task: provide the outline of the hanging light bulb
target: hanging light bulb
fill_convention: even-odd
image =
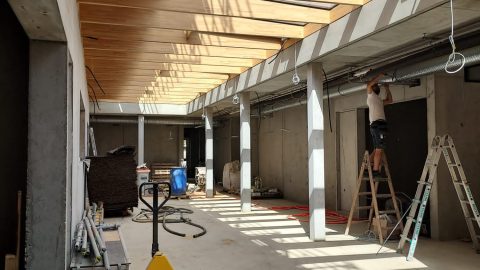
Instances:
[[[240,99],[239,98],[237,94],[235,94],[233,98],[232,103],[236,105],[239,104]]]

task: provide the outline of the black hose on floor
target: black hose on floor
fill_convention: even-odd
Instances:
[[[158,212],[158,221],[162,223],[164,229],[168,232],[175,235],[182,237],[188,237],[197,238],[202,236],[206,234],[207,230],[202,226],[193,222],[190,218],[183,217],[184,215],[193,214],[192,210],[184,208],[177,208],[169,206],[165,206],[160,208]],[[178,232],[171,229],[167,227],[167,223],[183,223],[200,229],[202,231],[191,236],[184,233]],[[153,212],[149,209],[143,209],[136,216],[132,218],[132,221],[142,223],[147,223],[152,222],[153,216]],[[169,216],[176,215],[178,214],[181,216],[178,218],[166,218]]]

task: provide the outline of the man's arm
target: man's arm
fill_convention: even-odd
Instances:
[[[384,76],[384,73],[383,72],[379,74],[370,81],[368,82],[367,87],[367,93],[370,94],[373,92],[372,87],[374,85],[378,83],[380,79],[380,78]]]
[[[383,101],[383,104],[386,105],[391,104],[393,101],[392,95],[389,88],[389,84],[384,84],[384,87],[386,91],[386,97]]]

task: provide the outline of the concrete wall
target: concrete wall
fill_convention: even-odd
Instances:
[[[144,145],[145,149],[144,158],[145,162],[149,165],[154,162],[165,162],[178,163],[179,150],[178,135],[179,129],[184,128],[177,126],[157,125],[145,124],[145,133],[144,137],[145,141]],[[106,155],[106,152],[122,145],[131,145],[137,147],[138,143],[138,126],[135,124],[116,124],[94,123],[93,125],[97,149],[99,155]]]
[[[433,129],[437,135],[449,134],[453,139],[466,175],[476,202],[480,204],[480,172],[478,168],[480,153],[479,139],[480,135],[480,106],[480,83],[464,83],[462,71],[454,76],[441,73],[431,77],[435,80],[433,86],[435,91],[431,98],[435,100],[431,102],[432,109],[428,112],[435,120],[435,125],[430,131],[431,137]],[[432,194],[431,204],[437,204],[437,209],[432,214],[432,223],[437,225],[432,232],[432,237],[436,239],[447,240],[469,237],[461,208],[447,168],[442,159],[437,173],[437,177]]]
[[[0,42],[0,87],[2,94],[0,101],[0,123],[2,123],[2,130],[0,134],[0,148],[3,153],[0,157],[0,173],[2,177],[2,186],[0,190],[0,211],[4,214],[0,225],[0,234],[3,238],[0,242],[0,268],[4,265],[5,254],[16,254],[17,206],[17,191],[23,192],[22,222],[24,219],[27,171],[27,115],[28,81],[28,68],[29,40],[10,7],[5,1],[0,1],[0,25],[2,25],[2,38]],[[20,250],[23,254],[24,223],[22,223],[21,245]]]
[[[260,164],[259,168],[260,174],[264,181],[264,186],[275,187],[279,188],[284,194],[284,198],[301,203],[308,203],[308,167],[307,144],[307,120],[306,105],[281,111],[280,111],[261,119],[260,123],[259,140],[259,160]]]

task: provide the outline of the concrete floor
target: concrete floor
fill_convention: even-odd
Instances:
[[[310,242],[305,232],[308,231],[308,223],[287,219],[287,215],[296,212],[288,211],[272,211],[267,208],[276,205],[297,205],[285,200],[271,200],[257,201],[252,212],[247,214],[239,212],[239,200],[235,197],[218,193],[214,199],[199,197],[188,200],[171,200],[166,205],[189,208],[196,212],[191,216],[193,221],[206,227],[209,232],[204,236],[196,239],[179,237],[168,233],[160,226],[159,231],[160,250],[166,254],[176,270],[187,269],[243,269],[298,269],[375,270],[423,269],[448,270],[452,269],[477,270],[480,264],[480,255],[476,254],[470,244],[461,241],[441,242],[421,238],[417,248],[415,260],[407,262],[403,256],[394,252],[397,242],[393,242],[378,255],[376,253],[380,246],[378,242],[361,237],[347,236],[343,234],[346,225],[328,225],[327,242]],[[130,269],[136,270],[145,269],[150,259],[152,223],[135,223],[129,217],[105,219],[107,223],[120,223],[132,265]],[[366,228],[365,222],[354,225],[353,234],[360,236]],[[185,232],[196,233],[196,230],[184,225],[175,224],[170,227]]]

